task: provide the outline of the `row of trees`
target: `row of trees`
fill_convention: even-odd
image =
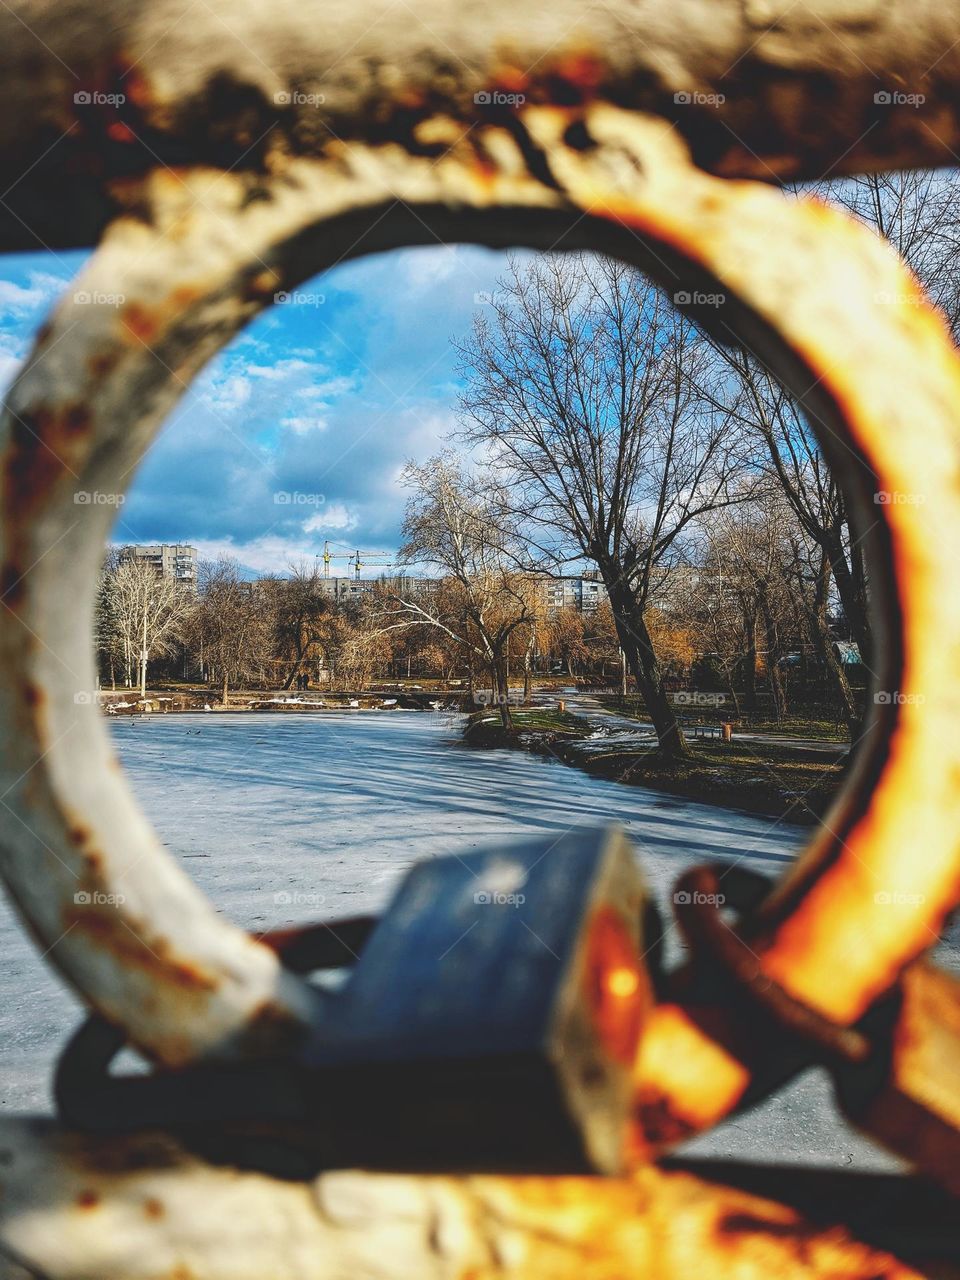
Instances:
[[[526,568],[590,563],[599,573],[609,595],[619,643],[666,754],[680,756],[688,751],[667,688],[655,619],[685,617],[699,649],[710,653],[734,692],[753,700],[758,669],[765,672],[776,715],[786,712],[781,664],[793,645],[810,654],[827,679],[837,711],[853,725],[859,709],[835,646],[837,617],[870,668],[869,588],[858,531],[814,429],[827,439],[829,425],[810,421],[755,354],[737,341],[719,311],[704,332],[634,270],[622,263],[580,254],[554,254],[512,263],[487,308],[458,347],[463,388],[457,445],[479,468],[445,455],[407,473],[414,492],[408,511],[406,556],[432,562],[463,584]],[[954,268],[958,237],[957,176],[885,174],[823,187],[819,195],[838,202],[893,243],[956,331],[960,322],[960,280]],[[482,638],[492,669],[505,631],[525,624],[523,610],[509,610]],[[664,589],[683,569],[687,592],[681,604]],[[477,623],[486,609],[476,598]]]
[[[145,697],[148,679],[179,678],[216,686],[223,703],[236,687],[289,690],[308,683],[362,690],[373,677],[415,675],[448,680],[458,675],[474,688],[494,684],[497,694],[506,697],[508,674],[523,671],[528,694],[532,674],[559,662],[571,674],[581,667],[613,672],[620,666],[616,628],[608,605],[587,616],[574,609],[548,610],[542,581],[524,574],[485,567],[471,551],[463,562],[467,587],[452,574],[437,580],[435,587],[412,598],[404,592],[401,579],[378,583],[360,602],[340,603],[331,600],[315,567],[298,566],[287,575],[247,579],[237,561],[201,562],[196,590],[162,576],[149,563],[112,552],[102,570],[96,614],[96,642],[102,683],[111,687],[137,688]]]
[[[145,688],[147,655],[175,646],[224,685],[272,676],[289,688],[316,657],[362,680],[369,672],[426,654],[434,666],[488,677],[509,725],[508,665],[519,657],[529,678],[537,657],[560,645],[574,654],[577,622],[548,615],[536,575],[591,565],[607,590],[611,648],[622,654],[668,756],[688,751],[667,684],[676,667],[706,661],[735,698],[754,705],[761,674],[776,716],[786,713],[785,662],[798,652],[821,672],[838,714],[854,724],[859,708],[834,642],[839,634],[854,641],[865,666],[870,665],[869,588],[859,537],[813,427],[826,437],[827,425],[811,422],[756,356],[733,339],[719,308],[706,333],[636,271],[620,262],[579,254],[554,254],[516,261],[458,349],[462,387],[458,431],[449,451],[405,472],[409,493],[401,559],[437,574],[437,590],[411,597],[386,589],[361,609],[333,609],[308,571],[249,584],[228,561],[205,568],[197,599],[150,610],[135,566],[117,565],[105,576],[100,613],[102,660]],[[950,267],[956,251],[956,179],[937,175],[876,175],[823,191],[895,243],[955,329],[960,321],[960,284]]]

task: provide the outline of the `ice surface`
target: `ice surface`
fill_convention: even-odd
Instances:
[[[649,883],[664,903],[681,868],[706,859],[742,858],[745,865],[773,875],[795,856],[805,831],[779,820],[734,812],[596,778],[555,761],[508,750],[476,750],[459,745],[459,719],[442,713],[279,713],[163,715],[111,722],[111,731],[134,788],[168,848],[224,913],[252,932],[298,922],[380,910],[412,861],[613,821],[623,823],[637,846]],[[49,1079],[58,1048],[81,1016],[77,1003],[39,956],[7,905],[1,905],[0,928],[4,959],[0,1008],[0,1098],[7,1111],[48,1111]],[[888,1159],[846,1127],[833,1108],[826,1081],[811,1073],[750,1114],[738,1117],[686,1148],[686,1152],[785,1162],[890,1167]]]

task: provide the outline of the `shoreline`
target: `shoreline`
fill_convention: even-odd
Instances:
[[[817,825],[831,805],[847,766],[826,748],[823,753],[768,746],[762,755],[756,740],[720,744],[696,742],[689,759],[678,763],[665,761],[653,747],[626,746],[617,750],[615,740],[597,740],[589,723],[572,713],[534,717],[532,725],[524,727],[522,713],[514,715],[519,722],[510,733],[482,714],[470,716],[463,730],[462,745],[471,749],[512,749],[549,757],[592,776],[675,795],[680,798],[809,827]],[[550,719],[564,722],[553,726],[542,723]],[[794,789],[801,778],[803,790]]]

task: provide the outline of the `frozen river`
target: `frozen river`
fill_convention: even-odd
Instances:
[[[458,723],[447,716],[410,713],[214,714],[117,721],[112,727],[119,753],[137,794],[169,850],[227,915],[253,932],[290,923],[382,909],[406,867],[415,860],[616,821],[630,832],[652,889],[664,902],[681,868],[706,859],[742,858],[745,865],[772,875],[792,858],[804,831],[777,820],[741,814],[587,776],[558,762],[503,750],[476,751],[457,746]],[[37,954],[5,903],[0,914],[4,963],[0,1004],[0,1097],[6,1112],[49,1111],[49,1082],[55,1054],[80,1017],[80,1009]],[[812,1073],[748,1116],[736,1118],[688,1148],[699,1153],[860,1167],[889,1167],[889,1162],[845,1126],[834,1112],[826,1082]]]

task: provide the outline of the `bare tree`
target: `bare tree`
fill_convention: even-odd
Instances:
[[[227,706],[230,683],[236,684],[261,670],[269,654],[270,628],[269,614],[259,583],[244,580],[237,560],[221,557],[215,563],[203,562],[200,567],[199,581],[200,599],[195,625],[210,663],[218,675],[222,688],[221,702]]]
[[[321,653],[327,654],[337,646],[336,624],[334,620],[335,608],[323,593],[320,576],[316,567],[301,563],[292,567],[289,578],[272,580],[270,587],[270,597],[273,613],[274,641],[278,657],[284,664],[282,687],[287,690],[292,687],[309,661]]]
[[[508,648],[513,633],[536,624],[538,583],[517,569],[518,540],[497,488],[467,475],[456,461],[449,456],[432,458],[425,466],[408,465],[404,481],[411,489],[403,530],[405,541],[399,556],[404,563],[424,562],[442,571],[445,581],[430,599],[393,597],[388,616],[397,620],[391,625],[430,624],[460,643],[479,659],[489,672],[505,730],[513,727],[509,703]]]
[[[195,599],[191,592],[173,578],[163,574],[150,563],[137,557],[122,559],[113,576],[113,608],[119,640],[119,647],[125,655],[128,684],[132,684],[132,671],[136,665],[141,696],[145,698],[148,662],[151,658],[169,653],[185,622],[195,607]]]
[[[779,487],[794,513],[803,535],[820,549],[829,567],[849,630],[865,662],[869,662],[870,638],[867,597],[868,587],[860,542],[851,527],[846,501],[813,430],[794,400],[763,365],[742,347],[717,344],[713,347],[721,363],[734,378],[738,392],[724,396],[724,404],[743,429],[745,470],[754,470]]]
[[[712,399],[701,394],[716,366],[691,323],[636,271],[617,261],[580,255],[544,255],[525,265],[513,260],[495,295],[491,318],[477,317],[472,335],[458,346],[465,386],[460,405],[463,434],[470,443],[485,447],[540,551],[550,551],[559,562],[588,559],[597,566],[610,598],[620,642],[666,756],[684,756],[688,749],[664,687],[659,658],[644,616],[655,568],[671,558],[692,520],[726,500],[726,480],[734,455],[730,416],[719,403],[720,388]]]
[[[933,303],[943,314],[956,340],[960,334],[960,275],[955,266],[960,250],[960,173],[955,169],[931,171],[901,171],[881,172],[817,184],[814,189],[818,195],[842,207],[883,236],[907,263]],[[884,305],[892,300],[881,294],[874,299],[877,305]]]

